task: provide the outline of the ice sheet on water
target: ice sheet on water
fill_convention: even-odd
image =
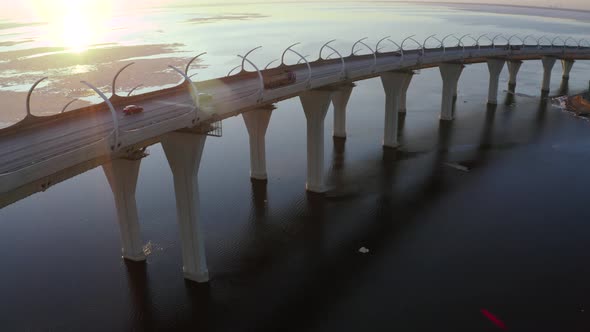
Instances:
[[[539,98],[539,96],[530,95],[522,93],[518,93],[508,90],[503,90],[503,92],[514,95],[514,96],[530,98]]]

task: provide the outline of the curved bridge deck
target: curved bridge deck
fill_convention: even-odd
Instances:
[[[573,60],[590,60],[590,47],[559,47],[547,45],[521,47],[517,49],[505,46],[481,46],[459,47],[380,53],[317,61],[283,67],[296,73],[296,82],[287,86],[270,90],[261,89],[261,82],[257,72],[242,72],[229,77],[194,83],[198,91],[212,95],[212,101],[195,110],[195,101],[188,84],[169,89],[131,97],[112,96],[111,102],[119,112],[127,104],[136,103],[142,106],[146,112],[132,116],[124,116],[117,111],[119,136],[115,148],[113,141],[114,122],[106,103],[43,118],[31,116],[11,127],[0,130],[0,194],[6,193],[60,171],[91,160],[123,152],[156,142],[161,135],[176,130],[216,121],[283,100],[295,97],[308,90],[323,89],[379,76],[385,72],[398,71],[407,71],[438,66],[443,63],[457,63],[468,64],[485,62],[491,58],[511,60],[536,60],[546,57]],[[259,73],[263,76],[270,70],[263,70]]]

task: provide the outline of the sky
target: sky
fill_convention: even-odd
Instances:
[[[6,21],[14,20],[14,18],[25,18],[40,21],[44,21],[47,15],[56,16],[54,12],[60,10],[66,10],[70,7],[81,7],[92,11],[100,12],[126,10],[130,10],[138,6],[163,6],[180,3],[209,3],[218,4],[228,3],[269,2],[271,1],[253,0],[117,0],[16,0],[0,0],[0,19]],[[546,6],[573,9],[581,9],[590,10],[590,0],[478,0],[440,0],[436,2],[461,2],[478,4],[485,3],[518,5],[529,6]],[[293,2],[293,0],[272,0],[276,2]],[[410,0],[407,2],[423,2],[428,0]],[[375,1],[373,0],[357,0],[360,1]],[[337,0],[323,0],[326,1],[339,1]]]

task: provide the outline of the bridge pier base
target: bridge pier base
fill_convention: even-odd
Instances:
[[[544,70],[542,86],[542,94],[548,94],[550,91],[551,80],[551,76],[552,70],[557,59],[553,57],[542,57],[542,62]]]
[[[509,81],[509,90],[515,90],[516,85],[517,81],[517,77],[520,69],[522,65],[523,61],[519,60],[510,60],[509,62],[508,60]]]
[[[488,59],[487,63],[490,75],[489,87],[488,94],[488,104],[496,105],[498,103],[497,96],[498,98],[499,79],[500,75],[505,64],[505,60],[501,59]]]
[[[574,60],[569,60],[563,59],[561,60],[563,71],[563,77],[562,75],[563,80],[569,80],[571,71],[575,62]]]
[[[453,113],[453,107],[455,96],[457,89],[459,79],[461,74],[464,67],[462,64],[454,64],[446,63],[439,66],[440,71],[443,82],[442,97],[442,101],[440,117],[441,120],[452,120],[454,116]]]
[[[251,178],[255,180],[267,180],[265,141],[265,136],[272,112],[272,109],[260,109],[248,112],[242,114],[249,135],[250,155],[251,170],[250,173]]]
[[[411,83],[414,73],[413,71],[409,71],[407,74],[406,80],[404,81],[404,85],[402,89],[402,94],[401,92],[400,100],[399,113],[406,113],[407,111],[407,92]]]
[[[182,252],[184,278],[198,282],[207,282],[209,278],[205,253],[205,245],[202,227],[198,217],[199,207],[198,171],[207,135],[189,133],[173,132],[165,135],[161,141],[172,172],[174,181],[178,221]]]
[[[145,261],[146,258],[144,254],[141,239],[135,195],[141,159],[135,160],[121,159],[117,159],[103,165],[103,169],[113,193],[116,206],[122,246],[122,255],[124,259],[132,261]]]
[[[299,96],[307,121],[307,176],[306,189],[311,192],[322,193],[326,191],[324,180],[324,122],[332,97],[333,91],[321,90],[312,90],[304,92]]]
[[[399,145],[397,135],[398,137],[398,120],[402,94],[407,81],[411,80],[411,74],[404,72],[389,72],[381,74],[381,79],[386,96],[383,147],[388,148],[397,148]]]
[[[346,111],[347,105],[351,95],[354,85],[351,84],[340,88],[332,94],[332,101],[334,108],[334,116],[333,133],[333,137],[340,138],[346,138],[347,135],[346,130]]]

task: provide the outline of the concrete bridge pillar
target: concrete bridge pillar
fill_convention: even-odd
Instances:
[[[172,171],[174,181],[178,221],[183,261],[184,278],[198,282],[207,282],[209,278],[205,253],[205,245],[202,227],[198,217],[199,207],[198,171],[207,135],[178,132],[173,132],[163,136],[162,145]]]
[[[407,74],[406,80],[404,81],[404,85],[402,89],[401,97],[400,98],[400,102],[399,113],[406,113],[407,111],[407,105],[406,101],[407,97],[407,92],[409,88],[411,82],[414,75],[414,71],[409,71]]]
[[[518,73],[522,65],[523,61],[519,60],[510,60],[508,61],[509,81],[509,88],[513,90],[516,86]]]
[[[497,99],[498,95],[499,79],[500,75],[506,61],[502,59],[487,59],[487,63],[490,75],[489,87],[488,96],[488,104],[494,104],[494,105],[498,103]]]
[[[397,137],[398,135],[398,116],[401,105],[401,97],[408,81],[411,80],[411,74],[404,72],[389,72],[381,74],[381,79],[384,89],[386,97],[385,108],[385,116],[384,131],[383,146],[387,148],[397,148],[399,145]]]
[[[333,91],[321,90],[312,90],[301,93],[300,98],[307,121],[307,176],[306,189],[311,192],[322,193],[326,191],[324,180],[324,122],[332,97]]]
[[[141,159],[134,160],[122,159],[117,159],[103,165],[103,169],[114,195],[122,245],[122,255],[124,259],[135,261],[144,261],[146,258],[144,254],[141,239],[135,195]]]
[[[258,109],[253,111],[247,112],[242,114],[249,136],[251,169],[250,174],[251,178],[257,180],[267,180],[265,141],[265,137],[272,111],[271,109]]]
[[[543,79],[542,86],[542,93],[547,95],[550,91],[551,77],[552,70],[557,59],[553,57],[544,57],[542,58],[542,62],[544,69]]]
[[[464,67],[462,64],[452,64],[449,63],[445,64],[441,64],[439,67],[441,75],[443,82],[442,101],[440,119],[443,120],[453,120],[453,112],[454,96],[456,93],[459,79],[461,74]]]
[[[575,62],[574,60],[570,60],[562,59],[561,61],[563,70],[563,74],[562,78],[565,80],[569,80],[571,71]]]
[[[333,133],[333,137],[342,138],[346,138],[346,112],[347,104],[350,98],[354,86],[353,84],[341,87],[333,93],[332,98],[332,102],[334,106],[334,118]]]

